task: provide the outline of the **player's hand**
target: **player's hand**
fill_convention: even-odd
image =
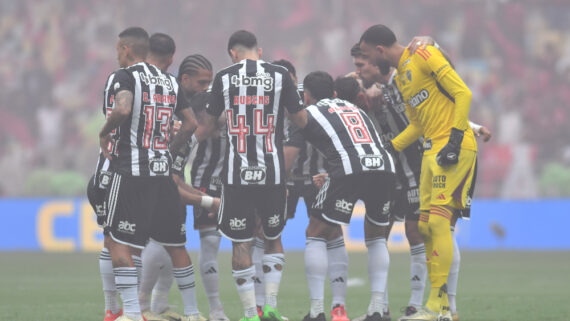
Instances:
[[[407,48],[408,48],[410,52],[410,55],[413,55],[417,49],[421,48],[425,50],[426,49],[428,45],[434,45],[435,43],[434,39],[432,37],[428,36],[417,36],[413,38],[413,40],[408,44]]]
[[[464,134],[464,132],[456,128],[452,128],[448,143],[440,150],[436,157],[436,160],[439,166],[447,166],[457,164],[460,152],[460,149]]]
[[[488,142],[491,138],[492,137],[492,133],[489,129],[484,126],[481,126],[478,131],[474,132],[477,137],[481,137],[482,136],[484,142]]]
[[[169,136],[173,137],[177,134],[181,127],[182,122],[178,120],[173,120],[172,123],[171,131],[171,135]]]
[[[328,173],[319,173],[321,174],[314,175],[313,178],[313,183],[316,187],[320,189],[324,184],[328,176]]]
[[[396,153],[396,151],[394,147],[393,146],[392,142],[389,139],[387,142],[383,143],[384,149],[394,157],[395,157]]]
[[[221,203],[220,198],[215,197],[213,200],[213,203],[211,207],[210,208],[210,212],[208,213],[208,217],[211,218],[217,218],[217,216],[219,209]]]
[[[112,141],[112,139],[111,134],[106,134],[108,135],[101,137],[100,135],[100,146],[104,157],[110,160],[112,160],[112,157],[110,153],[110,148]]]

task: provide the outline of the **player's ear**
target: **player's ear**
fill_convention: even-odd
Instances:
[[[257,52],[260,59],[262,56],[263,51],[262,48],[258,47],[260,48],[257,48]]]
[[[333,98],[337,98],[337,91],[333,91]]]

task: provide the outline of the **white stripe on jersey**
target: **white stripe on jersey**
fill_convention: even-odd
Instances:
[[[250,134],[255,134],[256,144],[256,153],[258,165],[260,167],[266,167],[265,158],[264,144],[265,140],[265,135],[258,135],[255,131],[255,126],[259,126],[256,121],[256,112],[254,109],[253,113],[254,121],[253,120],[254,128],[250,128]],[[260,110],[262,111],[262,122],[266,120],[263,117],[265,115],[264,110],[264,106],[263,101],[258,101],[258,104],[256,106],[256,110]],[[265,74],[265,69],[261,66],[260,59],[256,62],[257,74]],[[264,95],[264,90],[263,86],[256,86],[257,91],[256,95],[259,97]],[[239,88],[245,88],[243,86]],[[273,145],[274,141],[271,142]],[[247,64],[245,62],[244,66]]]
[[[350,161],[348,154],[346,150],[342,145],[337,133],[332,126],[315,105],[312,105],[306,108],[307,112],[309,112],[324,130],[331,135],[331,140],[335,148],[339,154],[342,160],[343,168],[346,175],[352,174],[353,173]]]
[[[234,156],[235,158],[232,137],[228,135],[228,139],[229,147],[227,174],[228,178],[228,184],[233,184],[233,178]],[[230,85],[229,78],[229,74],[227,74],[222,76],[223,89],[224,99],[224,104],[226,107],[226,111],[230,104],[229,91]],[[233,121],[232,119],[228,118],[227,121]]]
[[[280,98],[282,87],[282,74],[278,73],[275,73],[275,77],[274,92],[275,90],[274,99],[273,109],[274,119],[274,126],[278,125],[280,120],[278,119],[279,115],[279,106]],[[272,145],[274,149],[273,156],[273,162],[275,169],[275,184],[281,184],[280,165],[279,159],[279,155],[275,143],[275,132],[270,136],[272,136]]]
[[[241,168],[250,166],[247,159],[247,137],[246,135],[244,144],[246,153],[243,155],[239,154],[239,149],[238,151],[238,156],[241,160]],[[247,76],[247,62],[244,62],[242,66],[238,72],[238,76],[241,80],[241,78]],[[238,115],[242,115],[245,117],[247,109],[245,104],[242,104],[240,99],[239,109],[238,110]],[[239,86],[239,96],[247,96],[247,86]],[[241,185],[247,183],[242,179],[240,174]],[[249,128],[250,132],[250,136],[254,128]],[[246,123],[245,124],[247,127],[247,118],[245,118]],[[239,126],[239,120],[236,116],[236,121],[238,121]],[[239,135],[238,138],[238,147],[239,148]],[[230,121],[232,122],[235,120],[231,119]],[[232,176],[233,174],[233,167],[232,169]],[[229,90],[229,84],[228,86],[228,92]]]
[[[154,141],[154,128],[151,128],[152,133],[150,136],[149,147],[147,151],[149,161],[155,158],[154,144],[153,139]],[[149,91],[149,97],[154,97],[156,93],[157,86],[153,84],[149,83],[148,85]],[[157,108],[156,103],[153,105],[149,105],[153,107],[153,111],[150,116],[152,117],[151,122],[154,126],[154,122],[157,116],[154,114],[158,112]],[[150,70],[146,64],[143,65],[146,74],[150,76],[152,74]],[[146,129],[146,120],[147,122],[146,110],[142,111],[145,115],[145,124],[144,128]],[[149,176],[158,176],[151,170],[149,170]],[[159,72],[158,76],[159,78],[163,75],[158,68],[155,69]],[[143,133],[143,143],[145,138]]]
[[[140,118],[140,108],[142,107],[141,98],[142,94],[141,91],[142,88],[140,80],[140,75],[138,71],[134,71],[133,74],[135,81],[135,90],[132,111],[131,115],[132,115],[130,131],[131,160],[132,174],[134,176],[140,176],[139,159],[139,151],[137,145],[138,130]]]

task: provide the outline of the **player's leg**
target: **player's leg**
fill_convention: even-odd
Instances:
[[[265,242],[263,234],[263,230],[261,225],[261,221],[256,214],[256,225],[255,236],[253,241],[252,250],[252,260],[255,267],[255,273],[254,286],[255,290],[256,302],[258,313],[260,319],[263,313],[262,310],[265,303],[265,288],[263,266],[262,262],[265,254]]]
[[[458,316],[456,304],[456,295],[457,291],[458,277],[460,265],[460,253],[456,237],[455,236],[455,227],[458,217],[457,210],[452,219],[451,224],[451,230],[453,245],[453,257],[447,282],[448,288],[447,286],[450,311],[454,320],[458,320]]]
[[[173,280],[172,271],[172,264],[168,254],[162,245],[158,244],[151,239],[143,250],[141,255],[142,261],[142,271],[139,289],[139,302],[145,318],[150,319],[157,318],[151,313],[159,314],[168,308],[168,293]]]
[[[348,275],[348,256],[341,227],[337,225],[327,238],[327,252],[328,274],[331,290],[332,301],[331,302],[331,310],[332,320],[335,321],[347,320],[345,304],[346,304],[347,283]]]

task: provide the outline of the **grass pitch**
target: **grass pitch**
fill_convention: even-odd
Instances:
[[[463,252],[462,257],[457,301],[460,319],[464,321],[493,321],[506,320],[527,321],[546,320],[559,321],[570,320],[570,252]],[[0,252],[0,321],[102,321],[104,317],[103,297],[98,269],[98,254],[90,253],[57,254],[28,252]],[[306,285],[302,252],[288,252],[279,297],[279,308],[282,314],[289,317],[291,321],[300,321],[309,309],[308,289]],[[350,253],[349,287],[347,297],[347,310],[350,318],[354,318],[365,313],[369,298],[369,288],[367,280],[367,261],[365,253]],[[409,255],[404,253],[392,254],[389,278],[389,302],[393,321],[400,317],[400,309],[408,304],[409,292]],[[242,315],[242,308],[231,276],[230,253],[222,252],[219,259],[221,280],[220,296],[230,320],[238,320]],[[208,313],[207,301],[198,275],[197,277],[199,306],[204,315]],[[175,285],[170,292],[170,303],[182,312],[182,302]],[[327,287],[326,308],[330,303],[330,293]],[[197,253],[190,253],[193,260],[197,261]]]

